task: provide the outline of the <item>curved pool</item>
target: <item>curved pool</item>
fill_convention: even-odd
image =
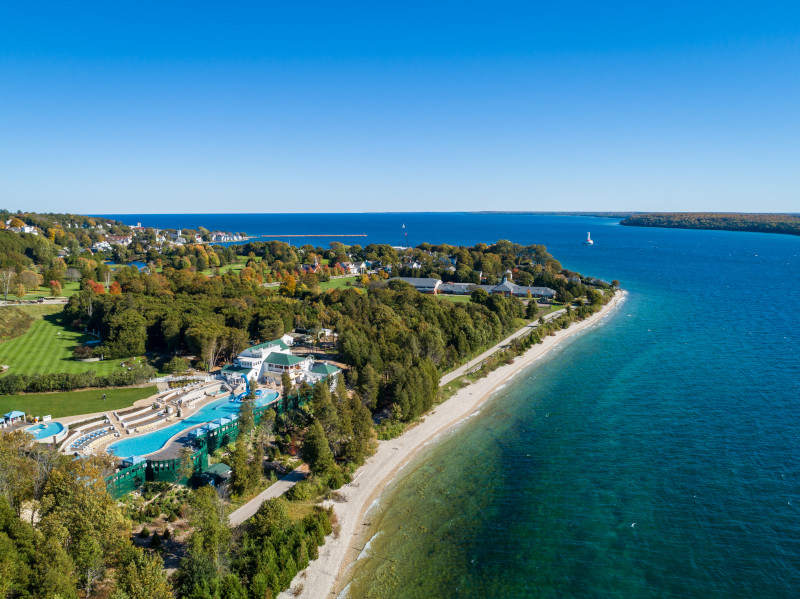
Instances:
[[[54,440],[49,437],[54,437],[59,434],[64,430],[64,426],[58,422],[49,422],[32,425],[23,430],[33,435],[36,441],[44,442]]]
[[[185,419],[165,428],[135,437],[123,439],[112,444],[107,448],[107,452],[121,457],[134,456],[144,456],[158,451],[164,447],[171,438],[180,433],[220,418],[238,414],[241,405],[240,400],[242,396],[234,397],[230,395],[213,401]],[[278,396],[278,392],[270,392],[258,395],[255,401],[256,406],[266,405],[273,402]]]

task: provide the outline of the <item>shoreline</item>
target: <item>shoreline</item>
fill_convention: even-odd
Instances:
[[[355,546],[359,539],[366,515],[387,486],[421,449],[437,437],[467,419],[491,397],[497,389],[521,371],[534,363],[563,341],[590,327],[597,325],[626,298],[627,292],[623,291],[614,296],[601,310],[587,319],[556,333],[515,358],[513,363],[502,366],[464,388],[423,416],[417,424],[407,430],[399,438],[379,442],[378,450],[355,473],[353,480],[339,490],[346,501],[324,503],[333,507],[339,522],[340,532],[338,536],[329,536],[319,550],[319,557],[294,579],[299,583],[278,595],[278,599],[297,597],[312,599],[335,598],[342,592],[347,573],[362,551]],[[302,591],[296,594],[291,589],[302,585]]]

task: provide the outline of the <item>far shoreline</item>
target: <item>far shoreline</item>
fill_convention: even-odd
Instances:
[[[590,327],[601,323],[627,296],[627,292],[621,290],[599,312],[545,339],[514,359],[513,363],[502,366],[462,389],[421,418],[418,424],[408,429],[399,438],[379,442],[378,450],[355,473],[352,481],[340,489],[344,502],[325,502],[334,509],[341,529],[338,536],[330,536],[320,548],[318,559],[312,561],[296,580],[301,582],[295,586],[297,592],[291,588],[279,594],[277,599],[290,599],[295,596],[316,599],[337,597],[344,589],[348,572],[361,552],[356,548],[367,512],[402,468],[412,460],[423,446],[430,446],[432,440],[461,423],[491,398],[495,391],[522,370],[530,366],[563,341]]]

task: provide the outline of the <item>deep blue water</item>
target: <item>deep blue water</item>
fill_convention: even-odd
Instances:
[[[238,216],[151,217],[159,226],[203,226],[249,232],[367,232],[369,242],[402,243],[400,224],[405,222],[410,242],[489,243],[501,237],[521,243],[544,243],[565,267],[609,280],[618,278],[630,295],[620,310],[600,327],[571,339],[536,367],[520,374],[477,416],[420,455],[382,497],[380,509],[373,511],[367,537],[377,534],[357,566],[351,597],[796,597],[800,588],[800,329],[800,238],[780,235],[620,227],[614,220],[580,217],[454,214],[374,215],[276,215]],[[580,244],[590,230],[595,246]],[[145,216],[122,219],[150,224]]]

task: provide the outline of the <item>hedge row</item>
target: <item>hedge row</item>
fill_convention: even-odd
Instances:
[[[30,393],[56,391],[68,391],[92,387],[114,387],[129,386],[147,382],[156,376],[156,370],[151,366],[146,365],[129,371],[125,370],[116,371],[106,375],[98,375],[94,372],[72,373],[56,373],[41,375],[10,374],[0,378],[0,395],[26,392]]]

